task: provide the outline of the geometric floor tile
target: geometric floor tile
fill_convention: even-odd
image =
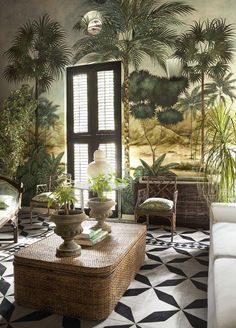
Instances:
[[[79,318],[72,318],[34,309],[18,306],[14,301],[14,292],[13,261],[14,253],[20,249],[52,234],[54,225],[46,216],[33,215],[33,226],[29,224],[29,213],[21,213],[19,225],[21,233],[17,244],[9,243],[0,245],[0,328],[90,328],[94,327],[101,328],[170,328],[187,328],[191,327],[200,328],[207,327],[207,286],[209,239],[209,232],[185,228],[177,228],[177,232],[172,243],[170,241],[170,234],[167,230],[161,229],[149,230],[146,239],[146,252],[144,264],[108,318],[100,322],[80,320]]]

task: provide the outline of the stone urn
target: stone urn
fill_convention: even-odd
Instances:
[[[92,198],[88,200],[88,206],[90,209],[89,217],[95,218],[97,222],[94,228],[102,228],[102,230],[106,231],[111,232],[111,228],[110,225],[105,222],[105,221],[108,217],[112,215],[112,209],[111,209],[115,204],[115,203],[112,199],[108,199],[104,201],[101,201],[99,197],[98,199],[96,196],[96,198]]]
[[[55,233],[61,237],[65,241],[56,249],[56,257],[78,257],[81,253],[81,246],[74,241],[74,237],[82,232],[81,223],[88,218],[84,212],[77,210],[71,210],[69,215],[65,215],[63,211],[59,211],[51,214],[51,221],[55,223],[56,225],[55,229]]]

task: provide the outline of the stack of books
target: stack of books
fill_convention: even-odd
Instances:
[[[83,232],[75,237],[75,242],[79,244],[79,245],[92,246],[100,242],[108,236],[108,232],[106,231],[104,231],[100,228],[95,229],[93,228],[84,228]]]

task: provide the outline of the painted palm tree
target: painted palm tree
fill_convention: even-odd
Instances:
[[[41,128],[50,129],[51,127],[54,128],[56,124],[60,117],[59,116],[57,113],[59,106],[54,104],[46,98],[44,97],[40,97],[39,100],[39,123]]]
[[[53,82],[60,77],[64,70],[65,66],[69,64],[70,51],[65,42],[66,38],[65,33],[59,23],[52,21],[48,15],[45,15],[38,20],[30,21],[18,30],[12,45],[6,52],[6,56],[8,57],[9,63],[4,72],[4,76],[8,81],[21,82],[26,81],[34,83],[34,90],[35,98],[37,101],[40,94],[49,90]],[[39,110],[37,106],[35,113],[35,143],[38,144],[39,130]]]
[[[224,76],[220,77],[215,77],[213,81],[213,82],[205,84],[206,95],[208,95],[208,104],[211,105],[215,105],[217,102],[220,103],[222,102],[225,106],[228,98],[233,104],[233,102],[236,98],[236,79],[234,78],[233,77],[233,73],[226,73]]]
[[[186,112],[190,112],[190,142],[191,154],[190,156],[192,160],[193,158],[193,120],[196,119],[197,112],[202,109],[201,108],[201,101],[200,86],[196,86],[191,92],[187,90],[185,90],[183,95],[179,97],[179,101],[178,102],[175,106],[178,110],[184,113]]]
[[[44,144],[46,145],[48,140],[50,136],[49,134],[50,128],[54,129],[60,118],[58,114],[57,114],[59,107],[60,106],[54,104],[46,98],[40,96],[38,105],[39,115],[39,130],[43,132],[44,138]]]
[[[207,20],[203,21],[195,22],[188,31],[184,33],[177,39],[176,46],[175,57],[176,57],[183,61],[185,74],[189,77],[192,82],[201,82],[201,120],[202,118],[201,127],[201,159],[203,162],[205,149],[204,145],[205,131],[205,78],[211,78],[222,77],[229,68],[229,66],[233,58],[233,54],[234,50],[233,43],[234,32],[232,24],[226,24],[225,20],[221,19],[214,19],[211,21]]]
[[[125,168],[127,173],[129,173],[130,164],[129,155],[129,116],[130,112],[129,103],[129,73],[130,65],[137,69],[146,55],[158,63],[163,64],[168,54],[170,47],[172,47],[176,38],[176,34],[174,27],[181,23],[180,17],[193,11],[192,7],[182,2],[171,2],[160,4],[159,0],[111,0],[96,8],[99,15],[102,25],[100,33],[88,34],[89,19],[81,18],[74,27],[76,30],[84,32],[84,37],[80,38],[74,45],[75,53],[74,62],[78,62],[82,57],[87,56],[87,60],[94,61],[121,60],[123,64],[124,82],[124,126],[123,130],[125,153]]]

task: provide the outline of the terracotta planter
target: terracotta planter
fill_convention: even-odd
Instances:
[[[98,223],[94,226],[97,228],[102,228],[102,230],[106,231],[111,232],[111,226],[104,222],[108,217],[112,215],[112,211],[111,209],[115,204],[114,200],[108,199],[102,203],[99,198],[92,198],[88,200],[88,206],[90,209],[90,214],[89,212],[90,217],[95,218],[97,222]]]
[[[70,256],[75,257],[79,256],[81,253],[81,246],[77,244],[74,240],[75,236],[81,233],[82,230],[81,223],[88,218],[85,213],[81,211],[71,211],[69,215],[60,214],[58,212],[51,214],[51,221],[55,223],[56,225],[55,229],[55,233],[61,237],[65,241],[56,249],[56,257],[66,257]]]

